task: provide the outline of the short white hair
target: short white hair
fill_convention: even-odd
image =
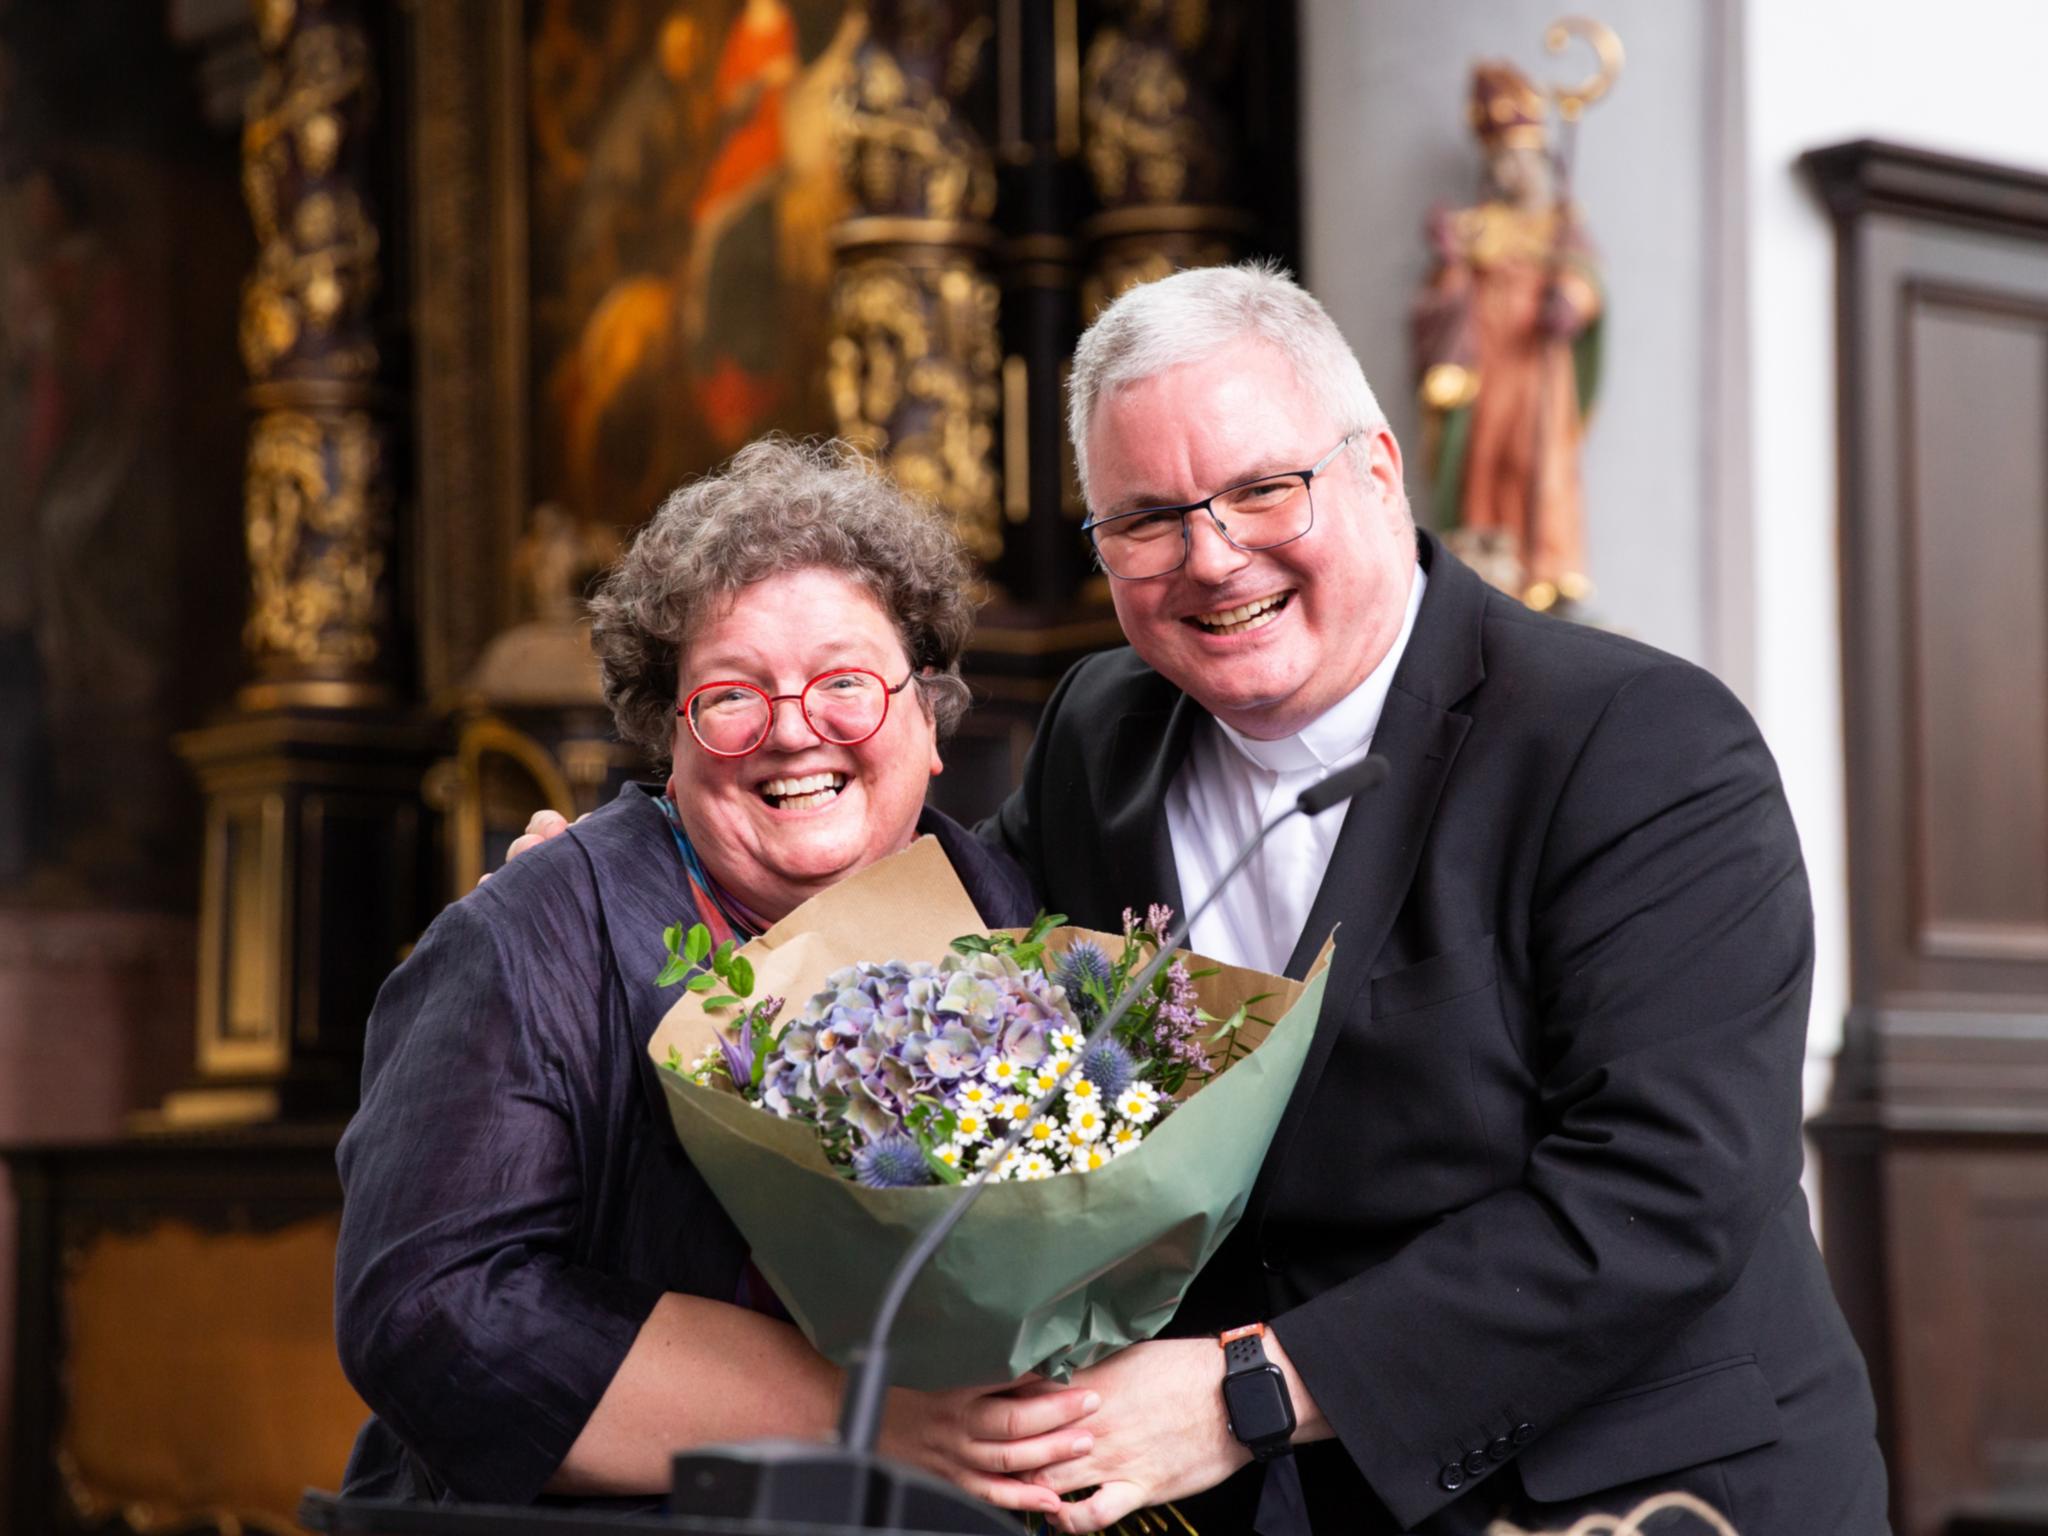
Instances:
[[[1187,270],[1130,289],[1107,307],[1081,337],[1074,355],[1069,384],[1068,420],[1077,471],[1085,498],[1088,485],[1088,433],[1097,405],[1106,396],[1178,367],[1199,363],[1246,336],[1261,339],[1285,356],[1311,397],[1323,403],[1342,431],[1366,434],[1387,421],[1353,351],[1323,306],[1275,261],[1252,261],[1235,265]]]

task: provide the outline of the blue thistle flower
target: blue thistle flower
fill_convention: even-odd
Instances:
[[[922,1185],[932,1182],[929,1169],[919,1144],[907,1134],[888,1133],[854,1152],[853,1161],[857,1182],[869,1188],[902,1188]]]
[[[1105,1102],[1114,1103],[1136,1079],[1138,1070],[1137,1063],[1129,1051],[1117,1040],[1110,1038],[1098,1043],[1083,1056],[1082,1072],[1100,1091]]]
[[[1105,953],[1094,942],[1084,940],[1073,945],[1058,959],[1053,978],[1064,990],[1069,1004],[1078,1020],[1085,1025],[1100,1013],[1099,1006],[1086,990],[1086,983],[1091,980],[1107,992],[1111,977],[1111,965]]]

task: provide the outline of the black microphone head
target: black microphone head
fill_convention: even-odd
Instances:
[[[1334,772],[1302,792],[1297,799],[1297,810],[1311,817],[1376,787],[1388,777],[1391,769],[1387,758],[1378,754],[1370,754],[1358,762]]]

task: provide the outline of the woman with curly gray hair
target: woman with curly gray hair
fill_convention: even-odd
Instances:
[[[346,1198],[337,1269],[337,1332],[344,1367],[375,1414],[357,1443],[345,1490],[355,1495],[515,1503],[546,1497],[653,1499],[667,1490],[670,1454],[690,1444],[829,1435],[840,1381],[774,1304],[735,1230],[671,1133],[645,1045],[673,997],[656,987],[667,924],[705,922],[717,939],[751,937],[816,892],[928,832],[936,835],[990,925],[1027,922],[1033,901],[1017,868],[922,803],[943,735],[966,703],[957,664],[973,618],[966,561],[948,528],[843,446],[761,442],[669,497],[592,602],[593,639],[620,734],[671,766],[664,786],[636,786],[444,911],[382,991],[368,1027],[362,1104],[339,1149]],[[1027,1480],[1030,1470],[1083,1452],[1072,1424],[1089,1409],[1081,1391],[894,1393],[884,1446],[1004,1507],[1051,1512],[1056,1496]]]

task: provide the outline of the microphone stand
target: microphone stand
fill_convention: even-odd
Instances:
[[[1190,931],[1274,831],[1297,813],[1313,816],[1382,784],[1390,772],[1387,758],[1372,754],[1310,786],[1243,846],[1197,906],[1173,925],[1145,966],[1104,1013],[1052,1087],[1041,1095],[956,1198],[898,1261],[878,1305],[867,1343],[854,1354],[841,1407],[837,1445],[779,1442],[677,1454],[674,1466],[673,1512],[705,1513],[765,1520],[830,1522],[852,1528],[1015,1535],[1016,1521],[940,1479],[889,1462],[875,1453],[888,1382],[888,1340],[914,1280],[975,1201],[1005,1157],[1019,1145],[1031,1122],[1052,1107],[1093,1048],[1104,1040],[1180,949]],[[743,1511],[730,1496],[738,1491],[710,1462],[757,1467]],[[834,1518],[815,1513],[833,1490],[844,1500]],[[716,1509],[701,1506],[722,1487],[727,1496],[710,1498]]]

